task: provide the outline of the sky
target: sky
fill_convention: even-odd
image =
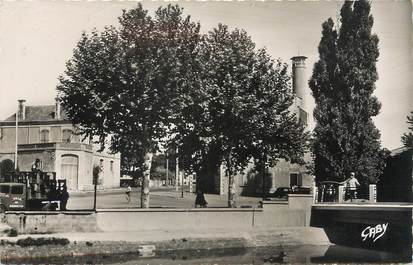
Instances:
[[[0,120],[6,118],[16,111],[18,99],[26,99],[28,105],[53,104],[56,93],[57,77],[65,72],[65,64],[72,54],[73,50],[83,31],[89,32],[94,28],[101,30],[108,25],[117,25],[117,17],[121,15],[123,9],[130,9],[136,6],[138,2],[128,1],[9,1],[0,0]],[[308,56],[306,74],[310,79],[313,66],[318,57],[318,45],[321,35],[321,24],[330,17],[337,21],[342,2],[338,1],[179,1],[173,2],[151,1],[142,1],[143,7],[151,13],[158,7],[170,3],[177,3],[184,8],[184,13],[191,16],[192,20],[201,22],[201,31],[206,32],[222,23],[232,28],[240,28],[245,29],[259,48],[266,48],[273,57],[291,65],[290,58],[297,55]],[[373,119],[381,134],[382,146],[392,150],[401,146],[400,137],[407,129],[406,117],[413,109],[413,44],[412,3],[408,0],[372,0],[372,13],[375,21],[373,31],[379,38],[380,56],[377,63],[379,78],[376,84],[375,94],[382,104],[381,113]],[[309,112],[314,104],[310,99]],[[307,95],[311,98],[309,89]]]

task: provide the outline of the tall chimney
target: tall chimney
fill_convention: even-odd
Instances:
[[[26,100],[22,99],[18,100],[18,113],[17,113],[19,121],[20,120],[24,120],[25,118],[25,104],[24,104]]]
[[[57,96],[55,99],[55,118],[56,120],[60,120],[61,118],[61,105],[60,100]]]
[[[306,68],[305,61],[308,58],[305,56],[296,56],[291,58],[292,62],[292,78],[293,92],[297,100],[296,104],[298,115],[299,120],[307,124],[308,122],[308,105],[306,93],[307,91],[307,81],[305,73]]]

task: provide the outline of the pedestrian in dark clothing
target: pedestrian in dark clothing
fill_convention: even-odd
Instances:
[[[64,185],[62,189],[61,198],[61,205],[60,209],[63,211],[67,210],[66,209],[67,202],[69,198],[69,194],[67,190],[67,186]]]
[[[198,189],[197,192],[195,203],[195,208],[206,208],[208,204],[205,199],[204,194],[202,190]]]

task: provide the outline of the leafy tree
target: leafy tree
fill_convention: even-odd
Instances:
[[[289,83],[290,78],[287,72],[287,65],[281,63],[281,61],[273,61],[265,50],[259,50],[255,56],[255,64],[251,87],[247,95],[254,97],[254,100],[248,101],[242,103],[244,119],[249,120],[249,124],[246,137],[250,140],[249,145],[251,149],[253,157],[256,163],[256,170],[260,172],[261,178],[265,174],[267,166],[275,166],[279,159],[283,159],[302,164],[304,163],[303,159],[304,153],[307,148],[308,134],[305,130],[305,125],[297,121],[297,117],[290,112],[293,101],[293,97]]]
[[[107,145],[112,152],[121,152],[124,157],[122,165],[124,171],[131,171],[133,176],[143,175],[141,207],[149,207],[149,176],[152,153],[158,150],[168,133],[179,103],[176,99],[185,85],[186,78],[190,76],[188,62],[199,39],[199,25],[192,22],[189,17],[183,17],[181,7],[169,5],[165,8],[160,7],[152,19],[139,3],[136,8],[124,12],[119,18],[120,28],[108,27],[100,33],[95,30],[90,34],[83,33],[73,53],[73,57],[68,61],[65,75],[60,77],[58,88],[60,99],[68,115],[75,124],[79,124],[80,132],[86,137],[95,137],[96,142],[100,143],[102,151]]]
[[[1,175],[0,175],[3,180],[4,180],[6,176],[11,174],[15,173],[15,168],[14,163],[13,161],[9,159],[4,159],[6,160],[1,161],[0,166],[0,171]]]
[[[182,110],[181,114],[183,123],[177,123],[175,140],[179,145],[179,149],[183,154],[179,156],[185,169],[202,170],[206,167],[205,162],[216,164],[224,163],[229,184],[228,199],[228,207],[235,207],[235,193],[234,176],[243,170],[252,159],[268,163],[273,165],[281,158],[289,159],[302,156],[304,149],[304,144],[306,136],[303,132],[303,128],[289,111],[293,99],[287,73],[287,66],[272,60],[265,50],[255,50],[255,45],[251,39],[245,31],[237,29],[230,31],[227,26],[219,24],[217,28],[210,31],[199,45],[198,62],[203,62],[200,66],[200,79],[195,94]]]
[[[412,147],[413,149],[413,132],[413,112],[411,112],[410,116],[407,116],[407,122],[409,125],[408,129],[409,127],[410,132],[406,133],[404,133],[401,139],[403,144],[407,147]]]
[[[375,183],[383,171],[386,152],[380,148],[380,134],[373,122],[372,118],[378,114],[381,106],[377,98],[372,95],[375,89],[375,82],[378,77],[376,69],[376,62],[379,55],[378,44],[378,37],[372,33],[373,18],[370,14],[370,3],[366,0],[354,1],[347,1],[342,5],[340,26],[335,26],[331,18],[322,24],[322,36],[319,46],[319,60],[315,63],[312,77],[309,84],[314,96],[316,105],[314,112],[314,117],[317,123],[314,132],[314,138],[313,151],[315,155],[315,172],[317,180],[332,180],[341,181],[353,170],[362,183]]]

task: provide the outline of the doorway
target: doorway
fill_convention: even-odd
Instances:
[[[63,180],[64,178],[67,182],[67,186],[69,190],[77,190],[78,188],[78,156],[74,155],[63,155],[62,158],[61,171]]]

